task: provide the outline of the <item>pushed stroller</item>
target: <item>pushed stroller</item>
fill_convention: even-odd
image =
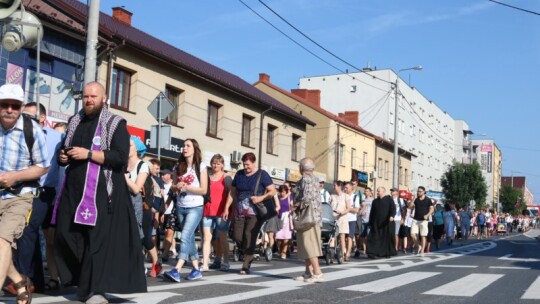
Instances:
[[[322,203],[322,227],[321,231],[322,247],[323,256],[327,265],[334,263],[334,259],[339,264],[343,264],[343,250],[337,240],[338,229],[332,206],[326,203]]]

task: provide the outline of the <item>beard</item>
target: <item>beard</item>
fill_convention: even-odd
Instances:
[[[85,114],[88,116],[93,116],[101,112],[101,111],[103,107],[103,103],[99,106],[95,104],[94,105],[93,107],[89,107],[85,106],[84,109]]]

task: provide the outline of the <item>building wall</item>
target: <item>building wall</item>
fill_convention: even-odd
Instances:
[[[412,160],[413,174],[412,188],[422,185],[431,190],[440,191],[440,178],[454,159],[454,121],[452,117],[426,98],[414,88],[407,85],[404,81],[399,79],[399,90],[404,97],[400,97],[398,102],[399,106],[400,130],[398,136],[399,147],[418,156]],[[321,106],[334,112],[349,110],[356,110],[362,113],[360,120],[360,126],[368,131],[391,141],[394,139],[394,130],[395,92],[392,87],[396,80],[396,74],[391,70],[382,70],[378,71],[369,71],[370,75],[363,73],[357,73],[300,78],[300,88],[321,90]],[[371,75],[381,78],[386,81],[375,80]],[[339,103],[333,102],[339,99]]]
[[[454,137],[454,160],[459,163],[464,163],[469,165],[471,158],[470,150],[471,150],[470,144],[471,144],[469,135],[470,129],[467,123],[463,120],[455,120]]]
[[[480,164],[481,171],[487,186],[487,193],[486,204],[491,208],[498,210],[499,196],[501,186],[502,168],[502,153],[493,140],[489,139],[482,140],[478,139],[474,139],[472,142],[474,159]]]
[[[393,148],[390,146],[385,146],[377,145],[376,150],[376,176],[378,177],[373,180],[374,188],[385,187],[388,194],[393,185]],[[415,188],[411,183],[411,168],[412,163],[410,158],[399,156],[399,161],[403,171],[399,179],[399,188],[401,189],[410,190]],[[406,170],[408,173],[404,174]]]
[[[316,163],[316,171],[327,177],[325,181],[330,182],[335,179],[340,180],[351,180],[352,169],[363,171],[368,173],[374,170],[374,165],[375,143],[373,137],[338,122],[314,107],[298,101],[298,97],[282,89],[278,89],[262,82],[258,82],[255,86],[262,91],[305,116],[306,117],[316,123],[316,126],[308,126],[306,133],[306,155],[313,157]],[[337,145],[338,134],[339,132],[339,142],[343,147],[344,151],[343,156],[343,160],[340,164],[339,155],[339,149]],[[356,156],[353,160],[352,153],[352,149],[355,149]]]
[[[182,91],[178,112],[179,119],[177,125],[173,125],[171,132],[172,137],[181,139],[194,138],[199,142],[206,164],[214,153],[221,153],[226,159],[226,169],[235,169],[239,166],[230,166],[230,158],[233,151],[252,152],[258,157],[260,114],[263,108],[254,102],[250,101],[165,63],[125,46],[116,53],[117,58],[112,65],[132,72],[129,107],[129,112],[114,107],[112,111],[126,118],[128,125],[145,130],[149,130],[151,126],[158,123],[146,108],[160,92],[165,90],[166,84]],[[262,166],[277,169],[279,177],[288,169],[298,169],[298,162],[291,159],[292,134],[301,136],[300,158],[304,155],[306,139],[305,124],[272,112],[264,118],[262,150]],[[209,100],[221,105],[218,126],[218,138],[206,136],[208,107]],[[274,155],[266,153],[267,124],[278,126],[277,151]],[[243,113],[254,117],[251,126],[250,146],[242,146],[241,142]],[[109,70],[108,62],[104,62],[99,68],[98,78],[101,83],[106,83]]]

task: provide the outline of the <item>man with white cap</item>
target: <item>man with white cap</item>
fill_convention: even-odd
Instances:
[[[12,248],[16,248],[16,241],[21,235],[32,207],[33,198],[37,195],[36,190],[39,186],[38,181],[41,176],[48,172],[49,163],[45,136],[36,122],[21,115],[21,109],[24,103],[24,91],[20,85],[10,84],[0,85],[0,156],[0,200],[0,286],[4,283],[7,275],[14,283],[17,294],[17,301],[27,303],[31,301],[31,294],[29,288],[30,282],[16,270],[12,260]]]

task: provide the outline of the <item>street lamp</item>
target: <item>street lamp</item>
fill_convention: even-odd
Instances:
[[[393,172],[393,187],[399,190],[399,176],[398,172],[399,168],[399,161],[398,130],[398,113],[399,109],[398,98],[398,94],[399,74],[404,71],[411,70],[421,70],[424,68],[421,66],[412,67],[399,70],[396,76],[396,81],[394,85],[395,89],[395,97],[394,130],[394,146],[393,161],[394,165]]]

